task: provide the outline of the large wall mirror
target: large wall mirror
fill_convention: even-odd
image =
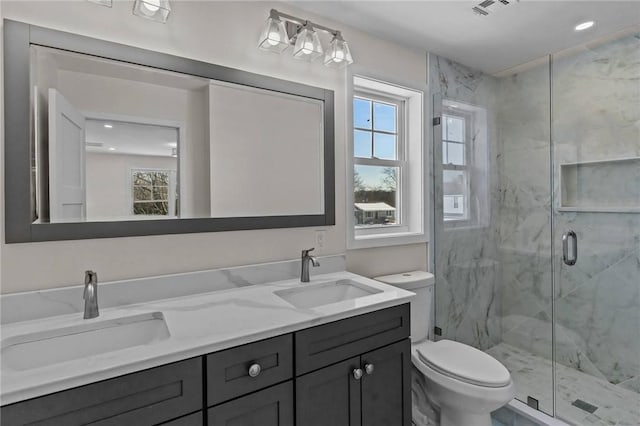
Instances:
[[[20,242],[250,229],[334,225],[334,162],[333,91],[294,83],[224,67],[5,20],[5,122],[6,242]]]

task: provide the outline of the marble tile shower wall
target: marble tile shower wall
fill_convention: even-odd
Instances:
[[[444,226],[442,201],[435,203],[434,218],[436,222],[435,230],[436,326],[442,327],[442,337],[462,342],[486,350],[501,341],[500,269],[496,239],[496,223],[492,218],[488,224],[454,229]],[[498,198],[494,189],[497,184],[497,164],[496,111],[497,79],[444,58],[429,54],[429,75],[432,92],[442,98],[471,105],[485,109],[487,113],[486,128],[489,152],[486,176],[488,180],[491,210],[495,209]],[[442,200],[442,166],[437,160],[434,167],[435,199]],[[434,146],[434,158],[442,159],[442,146]]]

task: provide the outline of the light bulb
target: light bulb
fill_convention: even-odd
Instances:
[[[339,49],[335,51],[334,57],[334,61],[339,63],[343,61],[345,59],[345,55],[343,50]]]
[[[307,55],[312,53],[313,51],[314,46],[313,42],[309,41],[305,41],[303,45],[302,52]]]
[[[153,15],[154,14],[159,10],[160,6],[160,0],[145,0],[142,2],[142,6],[140,9],[141,12],[149,16]]]
[[[268,36],[267,41],[271,46],[275,46],[279,44],[281,42],[281,38],[280,34],[276,31],[271,31]]]

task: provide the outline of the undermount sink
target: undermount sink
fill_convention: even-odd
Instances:
[[[145,314],[100,321],[93,321],[73,326],[14,336],[2,339],[1,348],[1,357],[2,369],[9,369],[22,371],[101,354],[147,344],[168,338],[170,334],[162,312],[154,312]]]
[[[298,308],[311,308],[371,295],[383,292],[381,290],[364,285],[348,279],[334,281],[317,284],[303,284],[299,287],[274,292],[277,296]]]

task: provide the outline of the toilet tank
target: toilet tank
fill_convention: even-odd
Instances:
[[[403,273],[376,277],[375,280],[416,293],[416,296],[410,301],[411,313],[411,338],[412,342],[417,342],[425,339],[430,336],[431,326],[431,318],[433,290],[435,279],[433,274],[423,271],[414,271]]]

